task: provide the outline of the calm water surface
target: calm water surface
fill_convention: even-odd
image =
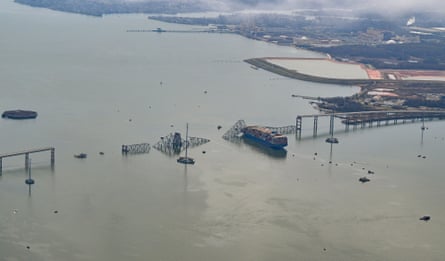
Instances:
[[[294,124],[296,115],[316,113],[307,100],[292,98],[292,94],[315,96],[352,95],[357,88],[303,82],[283,78],[262,70],[254,70],[242,59],[267,56],[321,57],[314,53],[250,40],[231,34],[126,33],[126,29],[189,29],[194,27],[168,24],[147,20],[145,15],[118,15],[95,18],[17,5],[8,0],[0,2],[0,109],[31,109],[39,112],[37,120],[22,121],[0,120],[0,153],[44,146],[56,146],[56,162],[54,170],[49,167],[49,153],[32,155],[34,184],[30,192],[24,182],[26,174],[22,157],[4,159],[0,187],[0,260],[417,260],[442,260],[445,228],[443,158],[445,143],[442,122],[429,122],[422,138],[419,123],[344,132],[337,126],[340,143],[332,148],[322,138],[310,139],[312,122],[305,120],[302,141],[290,134],[287,154],[279,155],[246,143],[236,144],[222,140],[221,135],[241,118],[252,124],[279,126]],[[191,136],[209,138],[211,142],[189,151],[198,163],[187,168],[176,163],[176,157],[167,156],[153,149],[147,154],[124,157],[120,152],[120,145],[143,142],[156,143],[161,137],[175,131],[183,132],[188,121]],[[370,169],[375,172],[369,183],[362,184],[357,181]],[[87,152],[89,157],[84,160],[74,159],[73,154]],[[431,215],[432,220],[426,223],[418,220],[421,215]],[[321,133],[326,133],[328,122],[320,121]]]

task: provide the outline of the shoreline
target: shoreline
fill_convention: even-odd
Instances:
[[[415,108],[444,109],[442,100],[445,95],[445,81],[431,80],[413,80],[391,79],[344,79],[324,77],[301,73],[272,63],[266,60],[274,58],[269,57],[255,58],[243,60],[252,66],[286,77],[299,80],[327,84],[354,86],[360,87],[360,91],[356,94],[342,99],[337,99],[334,96],[329,99],[323,99],[323,103],[318,104],[319,111],[322,108],[338,111],[347,111],[391,109],[410,109]],[[428,98],[435,95],[434,99]]]
[[[246,59],[243,61],[251,65],[279,75],[295,79],[313,82],[330,84],[353,85],[366,85],[379,83],[388,84],[399,84],[402,86],[417,84],[437,85],[445,88],[445,81],[435,80],[421,80],[381,79],[362,79],[358,78],[354,79],[353,78],[349,79],[339,78],[324,77],[301,73],[297,72],[298,71],[288,69],[284,67],[272,63],[266,60],[269,59],[296,59],[296,58],[276,57],[264,57],[260,58],[252,58]],[[327,60],[338,63],[338,61],[329,59],[319,58],[297,58],[298,60]],[[368,70],[375,71],[381,71],[367,68],[365,65],[358,63],[350,63],[360,65],[369,74]]]

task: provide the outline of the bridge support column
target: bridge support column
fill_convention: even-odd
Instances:
[[[28,170],[29,166],[29,153],[25,153],[25,169]]]
[[[301,116],[297,116],[296,121],[296,134],[298,139],[301,139],[302,123],[302,118]]]
[[[0,158],[0,176],[2,173],[2,159],[4,158]]]
[[[53,147],[51,150],[51,154],[50,158],[51,166],[54,167],[55,161],[55,150]]]
[[[332,136],[334,132],[334,115],[331,115],[330,118],[330,125],[329,134]]]
[[[313,131],[313,137],[317,137],[318,127],[318,116],[314,116],[314,120]]]

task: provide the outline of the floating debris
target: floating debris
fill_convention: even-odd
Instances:
[[[204,150],[201,152],[204,154],[206,154],[206,151]]]
[[[370,179],[366,177],[363,177],[359,178],[359,181],[363,183],[369,182],[370,180]]]
[[[426,222],[430,220],[432,218],[429,216],[421,216],[423,217],[419,218],[419,220],[424,221]]]
[[[102,152],[99,152],[99,155],[104,155],[104,152],[100,151]]]
[[[218,125],[217,128],[219,130],[223,127],[220,125]]]
[[[374,171],[370,170],[368,170],[368,174],[374,174]]]
[[[57,214],[59,212],[56,210],[52,213]]]

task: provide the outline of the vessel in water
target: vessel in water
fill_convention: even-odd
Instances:
[[[248,127],[244,127],[241,131],[243,134],[243,138],[250,139],[268,147],[276,149],[282,149],[286,146],[288,145],[287,137],[281,134],[264,127],[256,126],[246,126]]]
[[[37,112],[28,110],[10,110],[8,111],[4,111],[2,115],[2,118],[16,119],[20,120],[21,119],[35,119],[37,116]]]
[[[186,131],[185,148],[185,157],[179,157],[177,160],[178,163],[187,164],[194,164],[195,162],[193,158],[188,157],[188,147],[189,143],[188,136],[188,123],[187,123],[186,127]]]

